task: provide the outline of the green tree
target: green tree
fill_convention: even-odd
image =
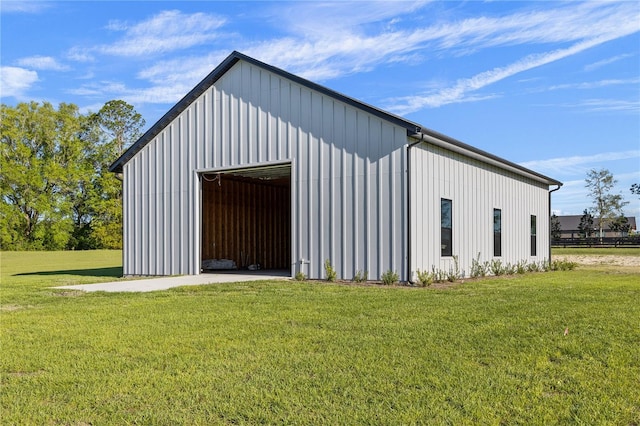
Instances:
[[[84,178],[79,181],[74,198],[74,231],[73,240],[77,248],[109,248],[114,249],[122,247],[122,184],[115,174],[108,171],[109,165],[120,155],[122,150],[140,137],[145,121],[132,106],[121,100],[114,100],[106,103],[98,112],[87,116],[83,134],[86,152]]]
[[[593,201],[593,205],[591,211],[596,219],[598,220],[599,236],[603,237],[603,230],[606,225],[611,223],[616,217],[622,215],[622,208],[628,203],[623,201],[621,194],[612,194],[611,191],[617,182],[609,171],[605,169],[598,170],[592,169],[587,173],[586,186],[589,191],[589,195]]]
[[[0,211],[1,243],[3,249],[63,249],[67,243],[72,225],[68,198],[79,175],[83,152],[80,136],[81,125],[80,115],[75,105],[61,103],[57,110],[49,103],[30,102],[11,107],[4,104],[0,106],[1,123],[0,188],[2,195],[2,207]]]
[[[630,191],[632,194],[640,196],[640,184],[636,183],[635,183],[631,185],[630,190]]]
[[[587,209],[585,209],[581,218],[578,226],[578,230],[582,238],[590,237],[592,235],[594,227],[594,221],[593,216],[589,213]]]
[[[628,220],[623,214],[613,220],[611,223],[610,229],[615,232],[620,232],[620,236],[622,237],[630,231],[631,225]]]
[[[553,240],[560,239],[561,237],[561,230],[562,232],[560,221],[557,215],[553,213],[550,220],[551,236]]]
[[[21,103],[14,107],[1,105],[0,188],[0,246],[7,250],[121,248],[122,224],[121,212],[122,194],[121,182],[108,170],[108,166],[120,155],[122,149],[137,139],[144,124],[142,117],[129,105],[122,101],[109,101],[97,114],[81,115],[74,104],[60,104],[57,110],[49,103]]]
[[[109,149],[112,150],[112,161],[141,136],[141,129],[145,126],[145,121],[140,114],[136,112],[133,106],[121,100],[111,100],[106,103],[94,117],[101,129],[107,142],[105,145],[109,145]]]

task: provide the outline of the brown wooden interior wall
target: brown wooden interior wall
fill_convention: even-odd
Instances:
[[[239,268],[245,268],[251,264],[259,263],[263,269],[291,269],[291,223],[290,178],[267,181],[221,175],[220,184],[203,179],[202,220],[202,259],[233,259]],[[213,175],[206,178],[212,179]]]

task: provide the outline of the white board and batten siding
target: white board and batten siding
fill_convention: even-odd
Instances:
[[[324,260],[329,259],[341,278],[351,279],[357,270],[368,271],[370,279],[378,278],[386,270],[396,270],[404,280],[407,268],[406,211],[407,177],[405,172],[407,129],[250,63],[239,61],[181,112],[123,166],[124,184],[124,275],[168,275],[200,273],[201,251],[201,192],[200,173],[273,164],[291,164],[292,236],[292,275],[300,269],[311,278],[324,278]]]
[[[441,256],[441,220],[440,203],[442,198],[452,200],[452,254],[458,257],[459,267],[469,276],[473,259],[480,255],[480,262],[498,259],[503,263],[538,262],[547,259],[549,243],[548,198],[548,185],[538,181],[434,145],[422,143],[411,149],[411,228],[412,232],[411,247],[411,262],[412,276],[418,270],[429,271],[433,268],[447,272],[454,266],[452,257]],[[493,257],[493,209],[500,209],[502,217],[502,257]],[[532,256],[530,250],[530,219],[532,215],[537,216],[537,256]]]

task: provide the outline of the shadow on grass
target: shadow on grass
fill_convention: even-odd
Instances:
[[[27,276],[38,275],[42,276],[65,275],[90,276],[101,277],[106,277],[121,278],[123,273],[123,267],[108,267],[106,268],[94,268],[88,269],[66,270],[20,273],[14,275],[16,276]]]

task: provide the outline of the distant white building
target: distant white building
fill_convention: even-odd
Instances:
[[[457,258],[460,268],[469,272],[472,261],[479,253],[481,260],[500,259],[504,262],[539,261],[549,258],[550,186],[561,187],[559,182],[404,119],[236,52],[235,51],[157,122],[111,166],[111,171],[123,174],[124,275],[200,274],[204,259],[230,259],[240,267],[258,263],[267,269],[288,269],[293,277],[299,270],[311,278],[325,278],[324,261],[328,259],[341,279],[351,279],[357,271],[367,271],[370,279],[377,279],[387,270],[397,271],[402,281],[413,279],[416,270],[449,269]]]

